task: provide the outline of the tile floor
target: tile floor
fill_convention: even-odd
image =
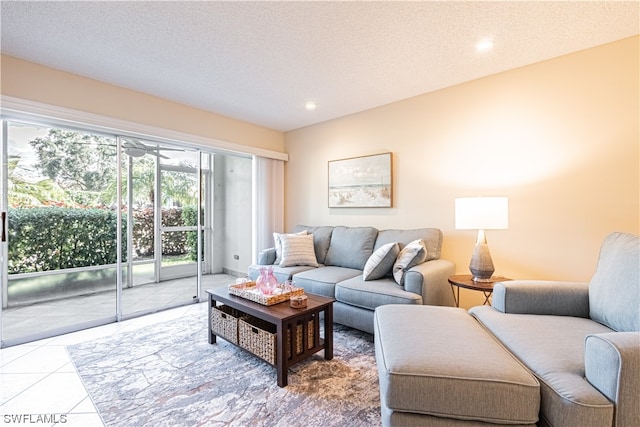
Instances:
[[[91,427],[104,425],[84,387],[66,351],[66,346],[103,337],[125,330],[132,330],[149,325],[174,319],[196,310],[207,310],[207,303],[203,302],[123,321],[16,346],[0,349],[0,426],[21,425]]]

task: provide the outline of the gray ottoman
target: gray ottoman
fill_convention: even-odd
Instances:
[[[387,305],[376,308],[374,320],[376,362],[379,374],[383,426],[454,426],[523,425],[534,426],[538,419],[540,400],[540,386],[536,378],[506,350],[472,317],[464,309],[432,306]]]

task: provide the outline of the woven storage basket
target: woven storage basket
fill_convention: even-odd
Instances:
[[[276,333],[276,326],[260,319],[249,316],[239,319],[238,324],[238,345],[271,364],[275,365],[277,356]],[[308,323],[307,346],[309,350],[314,347],[314,321],[312,318]],[[296,354],[300,354],[303,352],[302,345],[303,326],[299,323],[296,327],[297,341]],[[290,358],[291,331],[287,330],[287,357]]]
[[[212,332],[216,335],[234,344],[238,344],[238,320],[247,314],[225,305],[220,305],[222,306],[211,307],[210,319]]]
[[[297,337],[296,346],[296,355],[303,353],[303,341],[302,337],[303,333],[303,325],[299,323],[296,327],[296,333]],[[314,344],[314,320],[308,320],[307,337],[307,349],[313,348]],[[287,341],[288,345],[287,348],[289,349],[290,345],[289,344],[291,340],[291,332],[289,329],[287,332]],[[290,354],[287,355],[290,357]]]

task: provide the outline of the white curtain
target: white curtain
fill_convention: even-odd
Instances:
[[[252,262],[256,263],[257,255],[260,250],[274,246],[273,232],[283,232],[284,224],[284,161],[262,157],[254,156],[253,167],[253,237]]]

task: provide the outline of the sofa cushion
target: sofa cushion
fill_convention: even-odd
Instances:
[[[589,309],[591,318],[617,331],[623,332],[640,331],[640,237],[631,234],[611,233],[604,241],[602,245],[596,271],[589,284]]]
[[[288,234],[278,233],[273,233],[274,242],[274,246],[276,254],[276,256],[275,260],[272,264],[280,264],[282,257],[282,249],[281,236],[285,236]],[[306,229],[302,231],[294,234],[304,235],[308,234]]]
[[[397,257],[400,250],[400,246],[398,242],[386,244],[377,249],[369,258],[366,263],[363,270],[363,279],[366,281],[380,279],[390,272]]]
[[[414,266],[426,261],[427,254],[427,250],[423,241],[420,239],[409,243],[401,250],[393,266],[393,275],[396,282],[402,286],[404,283],[405,272]]]
[[[422,304],[422,296],[411,292],[408,292],[397,286],[393,279],[389,278],[385,278],[372,281],[364,281],[360,275],[350,279],[338,282],[335,287],[335,296],[336,300],[350,305],[372,310],[379,306],[387,304]]]
[[[399,230],[392,229],[386,230],[380,230],[373,250],[377,249],[383,245],[392,242],[399,242],[402,249],[406,244],[419,239],[423,240],[427,249],[427,261],[440,258],[443,236],[441,230],[436,228],[419,228],[421,229]]]
[[[573,425],[577,426],[598,425],[613,425],[613,404],[585,379],[584,343],[587,335],[610,332],[609,328],[589,319],[567,316],[545,315],[511,314],[502,313],[488,306],[478,306],[470,309],[470,313],[475,317],[509,350],[529,368],[541,381],[541,408],[545,418],[546,425]]]
[[[471,421],[480,421],[494,424],[535,424],[538,420],[540,397],[539,383],[524,366],[510,354],[464,310],[450,307],[385,305],[376,309],[374,321],[376,362],[378,366],[382,407],[398,413],[414,413],[436,416],[430,424],[426,419],[422,425],[481,425]],[[389,425],[389,411],[383,411],[382,425]]]
[[[290,279],[297,273],[313,269],[318,269],[315,267],[307,266],[303,266],[281,267],[278,265],[272,267],[273,269],[274,275],[278,281],[278,283],[284,283],[285,281]],[[248,274],[251,279],[255,281],[260,274],[260,268],[265,267],[265,265],[255,264],[248,267]]]
[[[322,226],[314,227],[303,225],[298,225],[294,228],[294,232],[300,232],[306,230],[309,234],[313,234],[314,246],[317,261],[321,264],[325,264],[325,259],[329,246],[334,227],[330,226]]]
[[[355,269],[363,270],[367,260],[371,256],[378,232],[374,227],[349,227],[337,226],[333,230],[329,247],[324,264],[329,265]]]
[[[270,265],[279,264],[279,260],[276,264],[276,251],[275,246],[271,248],[267,248],[259,251],[257,259],[257,265]]]
[[[301,287],[307,292],[324,296],[331,297],[335,297],[335,284],[344,280],[352,278],[356,276],[361,277],[361,270],[351,269],[342,267],[330,266],[324,266],[323,268],[308,270],[294,275],[293,278],[296,286]]]
[[[305,235],[281,235],[280,239],[282,246],[282,258],[280,264],[281,267],[288,267],[302,265],[306,265],[314,267],[318,266],[315,254],[312,235],[307,234]]]

